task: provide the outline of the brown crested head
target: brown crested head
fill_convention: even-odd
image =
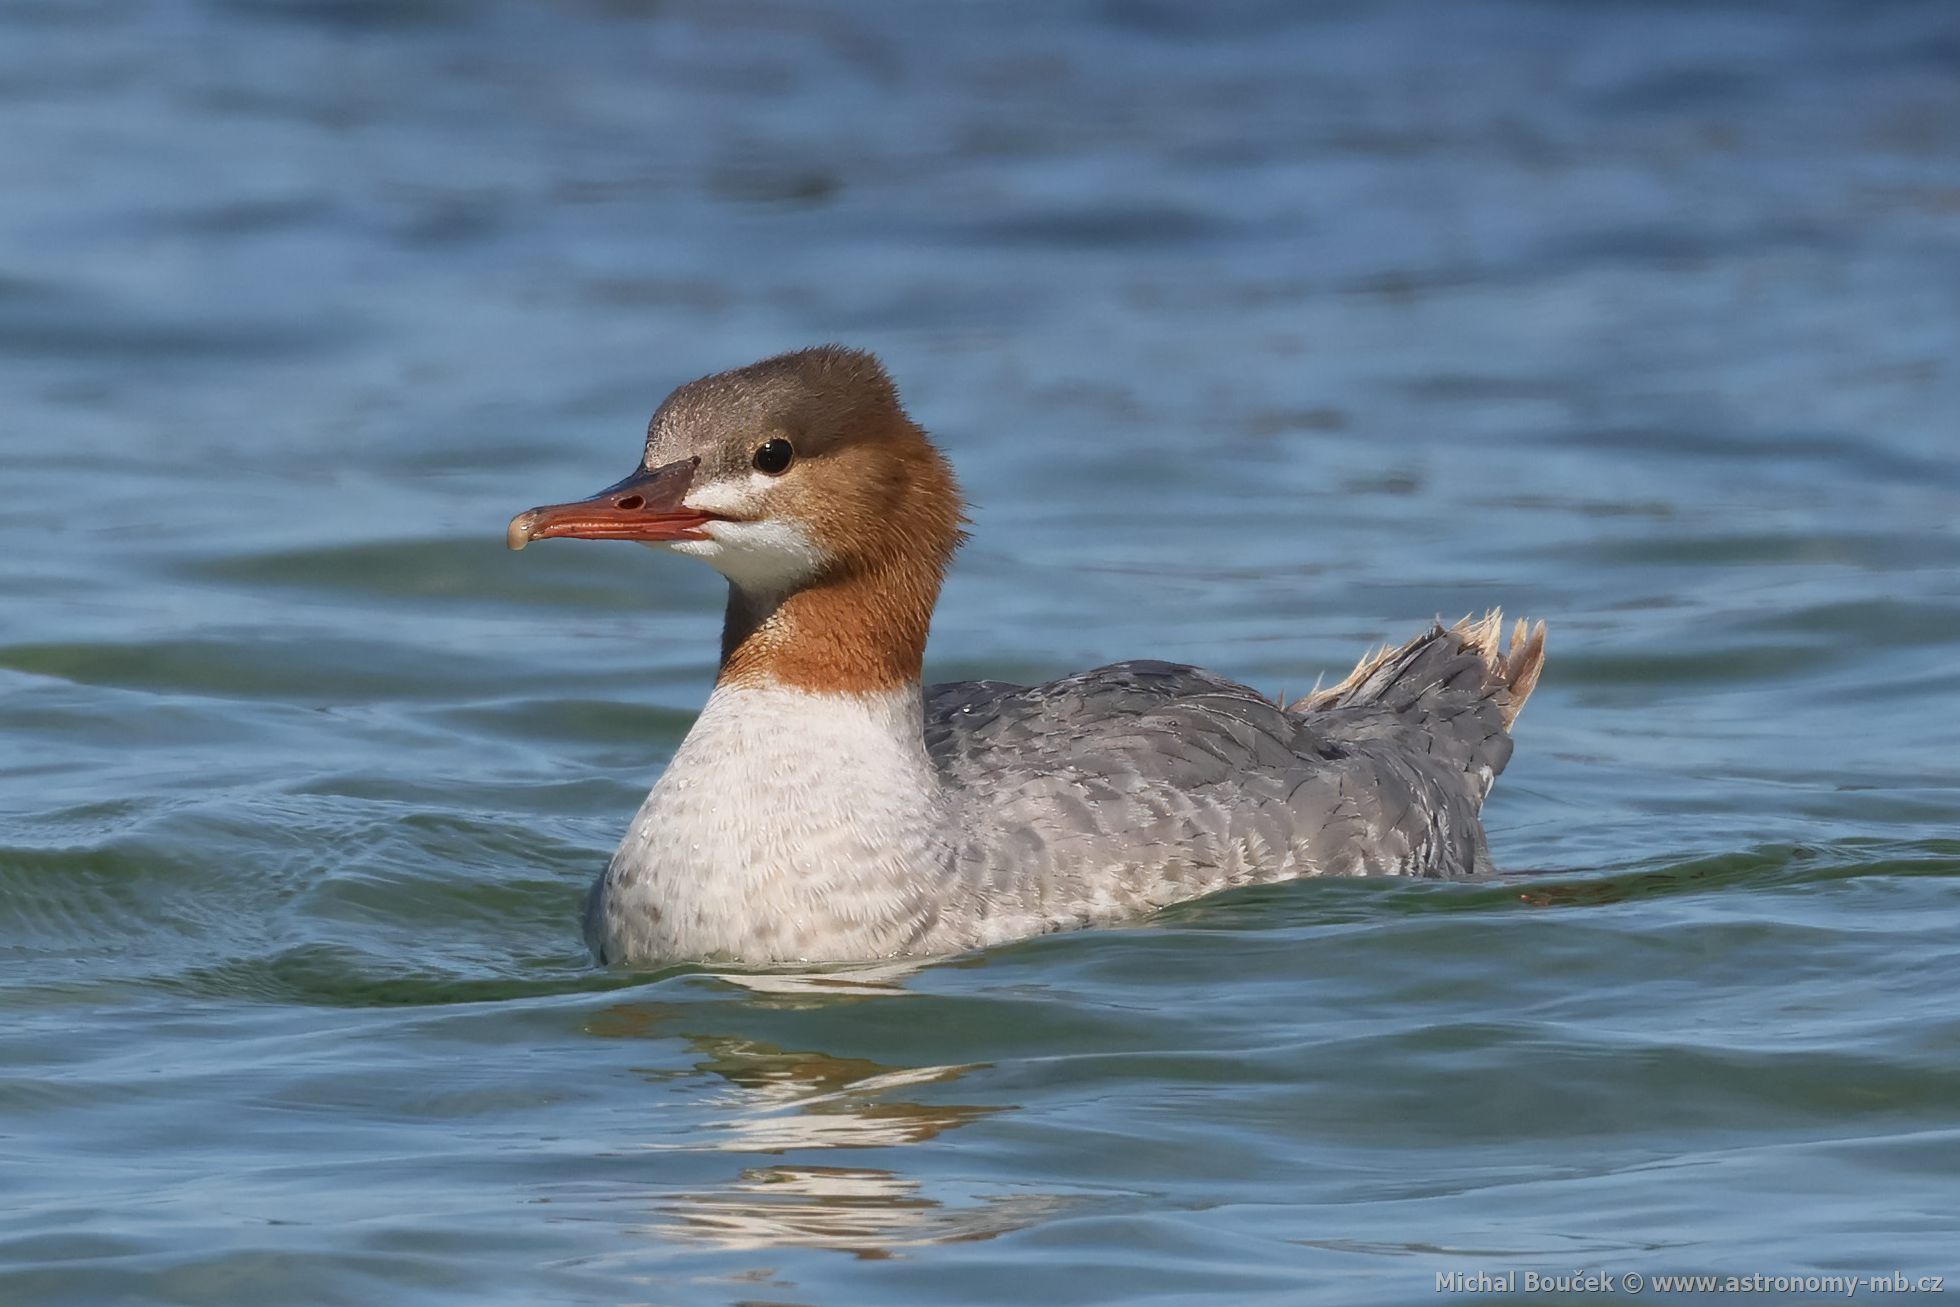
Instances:
[[[787,354],[684,384],[662,404],[649,425],[646,466],[652,468],[690,458],[700,458],[686,502],[735,521],[775,527],[752,542],[741,532],[712,531],[720,550],[690,550],[716,563],[740,589],[762,598],[821,579],[927,560],[942,571],[960,540],[961,498],[949,464],[902,408],[896,388],[880,362],[867,352],[827,345]]]
[[[723,682],[777,681],[810,689],[849,692],[889,688],[917,678],[929,621],[946,567],[961,540],[962,502],[950,465],[903,409],[891,379],[874,355],[826,345],[783,355],[684,384],[663,402],[650,422],[641,470],[591,500],[531,510],[511,524],[513,546],[552,535],[637,539],[701,558],[723,573],[732,585],[721,671]]]

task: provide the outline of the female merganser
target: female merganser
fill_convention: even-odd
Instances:
[[[683,384],[653,415],[640,469],[590,499],[530,509],[509,524],[510,547],[558,536],[641,541],[705,560],[729,580],[720,670],[711,696],[586,901],[585,935],[602,963],[848,961],[943,954],[1069,927],[1110,922],[1231,887],[1316,875],[1472,876],[1490,868],[1478,810],[1513,749],[1507,730],[1541,674],[1544,629],[1520,622],[1506,652],[1497,611],[1369,656],[1340,684],[1285,704],[1193,667],[1150,661],[1123,662],[1034,687],[987,681],[920,687],[922,657],[943,574],[962,538],[962,497],[946,460],[905,412],[884,367],[869,353],[823,346]]]

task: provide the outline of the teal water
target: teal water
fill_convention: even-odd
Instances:
[[[130,5],[26,0],[0,7],[0,577],[0,1304],[848,1304],[1430,1302],[1447,1272],[1960,1275],[1960,239],[1960,12],[1946,4],[995,5],[276,0]],[[1504,878],[1481,886],[1303,883],[1183,906],[1134,928],[1050,937],[901,973],[779,978],[595,969],[577,939],[576,904],[707,692],[720,597],[708,572],[616,545],[502,549],[508,514],[615,480],[667,387],[700,373],[828,338],[878,349],[962,472],[977,511],[928,659],[934,676],[1044,677],[1127,656],[1176,658],[1294,692],[1428,620],[1497,604],[1550,622],[1551,661],[1487,816]]]

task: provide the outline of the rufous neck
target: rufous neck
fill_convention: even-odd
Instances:
[[[718,685],[779,684],[818,693],[861,694],[893,690],[919,682],[932,613],[940,587],[940,569],[934,560],[899,558],[837,573],[780,597],[751,595],[732,585],[725,615]]]

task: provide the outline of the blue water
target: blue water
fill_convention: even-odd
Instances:
[[[30,1304],[1430,1303],[1449,1272],[1960,1275],[1960,226],[1960,9],[1942,0],[1877,4],[719,4],[617,0],[11,0],[0,14],[0,1165],[0,1302]],[[1037,679],[1128,656],[1177,658],[1293,693],[1431,619],[1495,605],[1549,621],[1552,657],[1487,815],[1503,878],[1483,886],[1303,883],[1184,906],[1130,929],[1055,936],[897,974],[762,985],[698,970],[600,971],[578,942],[576,904],[707,692],[721,599],[709,572],[616,545],[502,549],[508,514],[615,480],[665,390],[695,375],[826,339],[879,350],[977,506],[928,656],[932,676]]]

